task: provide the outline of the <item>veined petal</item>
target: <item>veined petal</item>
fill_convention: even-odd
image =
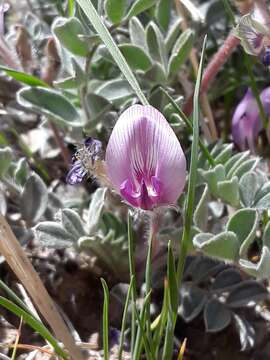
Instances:
[[[240,19],[239,23],[235,29],[235,34],[241,41],[241,43],[247,53],[258,56],[262,50],[264,45],[263,44],[263,40],[264,36],[266,36],[264,27],[256,22],[258,21],[253,20],[250,14],[246,14]]]
[[[185,183],[186,171],[186,160],[180,144],[174,132],[162,114],[157,110],[151,106],[134,105],[127,109],[119,118],[112,132],[107,148],[105,157],[108,175],[114,187],[118,193],[132,189],[134,195],[132,195],[133,200],[137,199],[136,194],[140,191],[140,201],[144,202],[147,200],[141,198],[147,193],[151,201],[156,205],[175,203],[183,189]],[[157,189],[159,194],[154,196]]]

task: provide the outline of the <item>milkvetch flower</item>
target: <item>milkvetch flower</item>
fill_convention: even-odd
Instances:
[[[133,105],[123,112],[116,123],[109,140],[105,156],[107,175],[116,192],[120,194],[125,201],[134,207],[146,210],[152,210],[157,207],[166,205],[175,204],[185,185],[186,171],[186,159],[180,144],[174,132],[162,114],[152,106]]]
[[[66,182],[71,185],[73,185],[81,183],[87,175],[93,175],[96,169],[97,163],[100,161],[102,153],[102,143],[98,140],[97,140],[90,137],[85,140],[83,145],[78,149],[73,158],[73,164],[71,168],[66,177]]]
[[[232,135],[234,141],[242,151],[249,149],[254,153],[255,151],[255,142],[257,138],[259,133],[263,128],[259,110],[256,100],[250,89],[248,89],[245,95],[241,101],[238,105],[234,113],[232,121]],[[260,97],[265,113],[268,118],[270,114],[270,87],[267,87],[261,92]]]
[[[258,56],[261,62],[266,66],[270,66],[270,17],[266,6],[262,6],[260,2],[255,2],[254,8],[252,12],[248,14],[243,16],[240,20],[235,30],[235,34],[241,41],[241,43],[247,53],[253,55]]]

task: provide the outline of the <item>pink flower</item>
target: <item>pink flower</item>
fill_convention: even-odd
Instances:
[[[250,89],[248,89],[244,97],[238,105],[234,113],[232,121],[232,135],[234,141],[242,151],[249,149],[254,153],[255,151],[255,142],[257,138],[259,133],[262,129],[262,122],[260,116],[259,109],[256,101]],[[268,117],[270,113],[270,87],[268,87],[262,91],[260,95],[260,98],[266,114]]]
[[[162,114],[150,105],[144,106],[138,105],[134,105],[122,113],[113,130],[107,146],[105,159],[106,163],[108,177],[117,193],[119,193],[126,202],[135,207],[147,210],[151,210],[159,206],[175,204],[185,185],[186,171],[186,159],[180,144],[174,132]]]

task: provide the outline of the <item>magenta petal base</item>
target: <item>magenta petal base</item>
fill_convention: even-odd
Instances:
[[[159,204],[161,199],[161,189],[162,185],[158,179],[153,175],[150,182],[146,182],[143,178],[140,183],[137,187],[138,188],[134,188],[132,182],[128,179],[123,182],[120,187],[120,193],[124,199],[134,207],[138,207],[144,210],[151,210]]]

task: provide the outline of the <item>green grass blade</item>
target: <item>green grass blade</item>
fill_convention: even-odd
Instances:
[[[186,258],[188,251],[188,244],[190,240],[191,230],[193,218],[195,191],[197,176],[198,151],[199,147],[199,101],[200,87],[202,76],[202,71],[204,55],[207,37],[205,36],[196,83],[193,102],[193,138],[191,150],[191,158],[189,174],[188,189],[187,197],[184,216],[184,230],[179,249],[179,255],[177,267],[177,275],[176,277],[177,285],[178,290],[181,285],[185,263]],[[170,359],[172,358],[173,348],[173,338],[177,315],[171,308],[169,314],[166,331],[163,355],[163,360]]]
[[[169,300],[168,283],[167,279],[165,279],[164,284],[164,292],[162,308],[159,321],[157,327],[156,327],[153,339],[153,345],[155,353],[155,358],[158,358],[159,350],[164,330],[166,326],[167,319],[168,313],[169,307],[168,309],[169,304]]]
[[[108,50],[111,54],[119,68],[135,92],[143,105],[147,105],[148,102],[140,87],[136,78],[127,63],[124,57],[120,51],[117,45],[114,41],[110,33],[102,21],[91,1],[92,0],[76,0],[86,15],[104,43]]]
[[[191,159],[189,175],[188,189],[184,220],[184,229],[182,238],[180,246],[180,250],[178,263],[177,270],[177,275],[178,289],[181,284],[185,261],[187,253],[188,244],[190,237],[193,215],[195,194],[195,190],[197,177],[198,149],[199,139],[199,105],[200,87],[202,76],[202,72],[204,55],[207,37],[205,37],[202,52],[196,83],[194,94],[193,105],[193,138],[191,150]]]
[[[138,335],[136,342],[138,344],[137,351],[135,350],[134,360],[136,359],[140,359],[141,358],[140,354],[141,350],[141,342],[143,342],[145,350],[147,360],[155,360],[154,357],[154,352],[146,332],[145,329],[146,320],[147,314],[147,308],[150,304],[151,292],[149,292],[145,298],[141,312],[139,316],[137,309],[135,307],[135,313],[139,328]]]
[[[134,278],[132,275],[128,291],[126,298],[123,314],[122,321],[121,332],[119,344],[119,350],[118,359],[121,360],[122,358],[123,347],[125,336],[125,330],[127,318],[129,302],[130,302],[131,296],[133,290],[134,282]],[[135,312],[134,310],[134,313],[136,316]]]
[[[168,246],[168,252],[167,269],[168,275],[167,273],[168,278],[169,296],[170,307],[175,314],[177,314],[178,306],[178,296],[179,298],[178,292],[176,275],[175,262],[174,256],[172,251],[171,242],[172,241],[169,241]]]
[[[133,277],[132,296],[132,304],[131,325],[131,353],[133,354],[135,344],[136,334],[136,315],[135,317],[136,300],[137,296],[136,291],[136,285],[135,264],[135,248],[133,232],[132,227],[132,216],[129,209],[128,214],[128,245],[129,261],[130,281],[130,283]]]
[[[1,296],[0,297],[0,305],[19,317],[22,317],[25,322],[42,336],[42,338],[46,339],[52,346],[57,354],[63,359],[67,360],[68,356],[67,355],[59,345],[57,341],[48,330],[41,322],[36,319],[30,314],[20,307],[9,300]]]
[[[30,314],[35,317],[35,315],[30,311],[25,303],[17,296],[15,292],[13,292],[1,279],[0,282],[0,288],[5,291],[5,292],[12,301],[24,310]]]
[[[108,287],[104,279],[101,279],[102,284],[104,293],[103,313],[103,342],[104,356],[104,360],[109,360],[109,322],[108,318],[109,318],[108,314],[109,304],[109,292]]]
[[[71,17],[74,15],[75,5],[75,0],[68,0],[68,10],[67,8],[68,12],[68,16]]]
[[[34,86],[49,87],[49,85],[37,77],[33,75],[29,74],[13,69],[0,65],[0,70],[4,71],[7,75],[11,77],[17,81],[27,85]]]

